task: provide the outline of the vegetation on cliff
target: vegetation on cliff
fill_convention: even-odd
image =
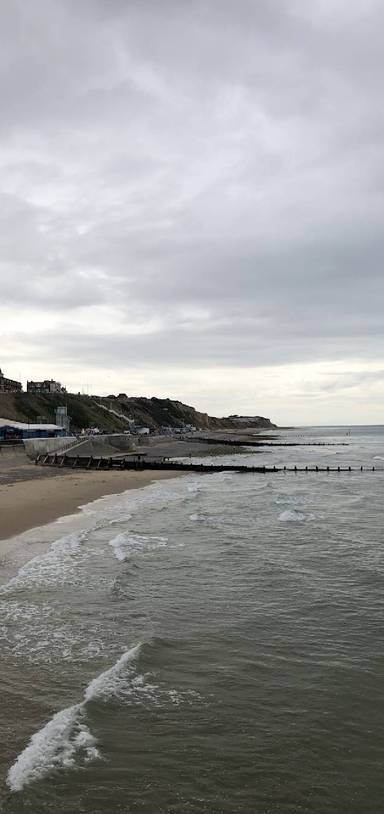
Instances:
[[[167,426],[175,428],[190,425],[202,430],[213,430],[238,427],[233,418],[216,418],[197,411],[192,407],[175,400],[168,399],[137,397],[129,397],[124,394],[117,396],[102,397],[71,394],[46,394],[36,395],[23,393],[0,393],[0,417],[18,421],[35,423],[46,422],[55,423],[55,411],[58,406],[67,405],[69,415],[71,419],[71,428],[75,430],[96,426],[108,432],[119,432],[129,429],[129,420],[133,420],[138,426],[145,426],[154,429]],[[270,429],[275,426],[266,418],[258,417],[253,419],[253,426]]]

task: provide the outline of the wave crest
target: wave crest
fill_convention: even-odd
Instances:
[[[96,739],[83,721],[83,704],[78,704],[60,711],[40,730],[32,736],[29,744],[19,756],[8,772],[7,783],[11,791],[21,791],[25,786],[34,781],[43,778],[53,770],[74,767],[77,756],[81,758],[87,763],[99,757],[99,753],[96,746]]]
[[[135,534],[128,532],[123,532],[112,539],[108,544],[113,548],[116,559],[122,561],[126,560],[129,555],[133,553],[146,553],[157,549],[166,546],[168,539],[167,537]]]

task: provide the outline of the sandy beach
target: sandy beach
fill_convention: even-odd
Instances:
[[[76,513],[81,506],[107,495],[120,493],[126,490],[143,487],[154,481],[178,476],[182,473],[169,472],[89,471],[76,471],[37,466],[27,458],[23,447],[0,448],[0,540],[6,540],[33,528],[45,525],[61,517]],[[190,439],[162,439],[150,444],[140,444],[140,451],[148,454],[172,457],[194,455],[204,458],[208,455],[229,454],[231,447],[220,447],[220,438],[212,434],[212,444],[206,445]],[[233,450],[237,455],[242,449],[234,446]]]
[[[89,472],[74,472],[59,474],[54,470],[50,470],[50,476],[46,476],[47,470],[28,466],[24,473],[20,467],[14,471],[19,475],[10,482],[0,484],[0,540],[7,539],[35,527],[45,525],[63,516],[76,513],[81,506],[106,495],[121,493],[129,489],[135,489],[146,486],[155,480],[165,479],[175,477],[178,473],[168,472],[129,472],[125,471]],[[29,479],[21,480],[23,474]]]
[[[33,528],[45,525],[61,517],[77,512],[80,506],[107,495],[120,493],[126,490],[143,487],[154,481],[178,476],[182,473],[169,472],[89,471],[76,471],[37,466],[27,458],[23,447],[0,448],[0,540],[5,540]],[[154,444],[140,444],[140,451],[152,454],[171,457],[193,455],[201,457],[218,454],[228,454],[231,448],[226,447],[220,448],[218,439],[213,435],[211,445],[205,445],[193,440],[164,439]],[[238,453],[240,449],[235,447],[234,451]]]

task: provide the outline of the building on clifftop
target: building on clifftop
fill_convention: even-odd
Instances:
[[[66,393],[66,388],[62,386],[60,382],[54,381],[52,378],[51,380],[37,381],[27,381],[27,392],[33,394],[43,394],[62,393]]]
[[[22,391],[22,385],[20,382],[6,378],[0,368],[0,392],[18,392]]]

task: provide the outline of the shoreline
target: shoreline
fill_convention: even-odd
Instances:
[[[183,474],[164,471],[160,472],[146,471],[141,472],[123,471],[89,472],[79,471],[53,475],[49,477],[20,480],[0,485],[0,543],[10,542],[14,538],[30,530],[45,526],[65,516],[80,514],[82,506],[109,495],[119,494],[132,489],[139,489],[159,480],[174,478]],[[0,545],[0,549],[4,550],[4,545]]]

